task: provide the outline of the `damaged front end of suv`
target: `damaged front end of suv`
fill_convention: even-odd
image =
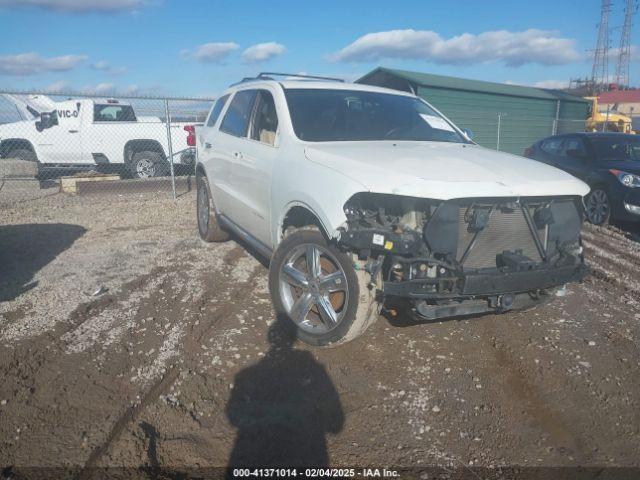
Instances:
[[[432,320],[449,317],[504,311],[532,306],[550,297],[556,287],[582,279],[586,273],[580,237],[583,214],[581,198],[577,196],[499,198],[461,198],[444,201],[373,193],[357,193],[344,205],[347,220],[340,232],[338,244],[342,249],[355,253],[372,280],[372,285],[387,304],[407,304],[416,317]]]

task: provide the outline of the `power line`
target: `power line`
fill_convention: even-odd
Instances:
[[[628,87],[630,83],[629,73],[630,69],[631,45],[631,38],[632,18],[636,11],[637,7],[634,0],[626,0],[624,25],[621,33],[616,70],[616,82],[621,87]]]
[[[591,78],[592,82],[593,93],[596,94],[605,89],[609,82],[609,67],[608,62],[610,42],[609,27],[609,14],[611,10],[612,0],[602,0],[601,11],[601,17],[598,30],[598,34],[592,69],[592,74]]]

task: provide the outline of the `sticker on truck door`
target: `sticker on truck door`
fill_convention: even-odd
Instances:
[[[432,128],[445,131],[454,132],[456,131],[443,119],[439,117],[431,115],[424,114],[420,114],[423,120]]]

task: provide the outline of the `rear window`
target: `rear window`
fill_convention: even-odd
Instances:
[[[107,122],[111,121],[116,122],[136,122],[136,117],[133,108],[129,105],[100,104],[96,104],[94,107],[94,121],[99,122]]]
[[[207,122],[207,127],[210,127],[214,126],[230,95],[228,94],[219,98],[216,102],[212,110],[209,118]]]
[[[256,94],[256,90],[243,90],[235,94],[223,119],[220,130],[229,134],[240,137],[246,137],[249,122],[254,101]]]

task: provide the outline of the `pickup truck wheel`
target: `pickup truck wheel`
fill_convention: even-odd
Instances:
[[[333,346],[347,342],[362,334],[377,317],[378,313],[375,292],[368,288],[364,272],[355,270],[352,258],[326,242],[322,234],[315,230],[300,230],[289,235],[280,243],[271,260],[269,271],[269,288],[276,313],[292,322],[298,339],[308,344],[318,346]]]
[[[610,201],[607,192],[601,188],[596,188],[588,194],[585,203],[586,209],[586,216],[589,222],[595,225],[605,225],[609,222],[611,210],[610,205]]]
[[[209,242],[221,242],[229,239],[229,234],[221,228],[217,220],[215,207],[207,178],[203,176],[197,176],[197,217],[199,234],[202,240]]]
[[[152,151],[142,151],[134,153],[129,164],[129,170],[132,177],[137,178],[149,178],[161,176],[165,174],[164,159],[160,153]]]

